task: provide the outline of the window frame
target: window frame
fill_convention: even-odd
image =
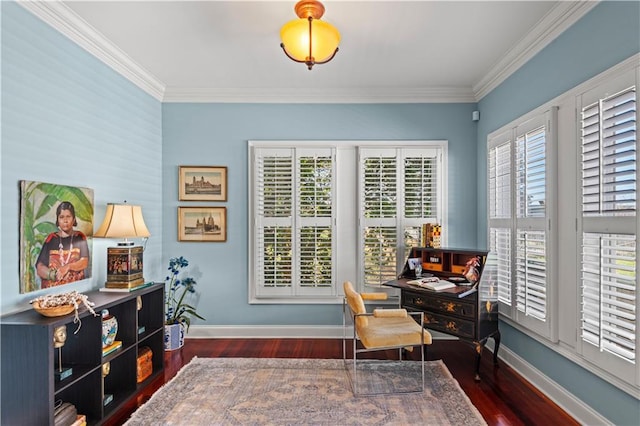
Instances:
[[[357,283],[363,283],[363,256],[357,256],[360,245],[358,202],[354,203],[353,199],[359,199],[358,156],[359,149],[369,148],[376,149],[392,147],[396,149],[439,149],[441,154],[439,175],[441,183],[440,194],[440,203],[443,211],[441,224],[446,231],[447,179],[447,148],[448,144],[447,140],[359,141],[306,141],[302,140],[282,141],[271,141],[249,140],[248,145],[248,245],[249,249],[248,276],[248,303],[253,304],[331,304],[342,303],[342,283],[345,279]],[[334,268],[335,272],[334,283],[330,294],[320,295],[298,294],[300,295],[264,294],[257,290],[259,286],[255,260],[258,256],[256,238],[258,223],[257,219],[256,150],[267,149],[289,149],[295,147],[302,149],[316,149],[329,148],[335,150],[335,181],[341,184],[335,185],[334,220]],[[398,272],[405,260],[402,254],[396,258]],[[398,253],[404,253],[404,247],[398,247]],[[391,295],[395,294],[394,289],[386,289]],[[446,243],[446,233],[443,233],[443,244]],[[359,284],[359,291],[365,290],[364,286]]]

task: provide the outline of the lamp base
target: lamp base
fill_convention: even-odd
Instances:
[[[135,287],[144,284],[143,271],[143,250],[142,246],[131,246],[129,247],[120,246],[116,247],[109,247],[107,250],[107,280],[104,287],[111,288],[126,288]]]

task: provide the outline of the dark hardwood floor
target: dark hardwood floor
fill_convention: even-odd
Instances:
[[[485,349],[482,359],[480,374],[482,379],[479,383],[474,380],[474,348],[467,343],[451,340],[437,340],[427,348],[427,360],[442,359],[454,377],[489,425],[579,425],[576,421],[527,382],[506,365],[502,363],[494,367],[491,353]],[[342,358],[342,339],[187,339],[182,349],[164,354],[166,370],[164,376],[157,379],[148,386],[114,416],[106,425],[121,425],[136,408],[148,400],[151,394],[173,377],[182,366],[187,364],[194,356],[201,357],[293,358]],[[391,358],[398,355],[396,351],[388,351],[387,356]],[[420,354],[413,353],[412,358]]]

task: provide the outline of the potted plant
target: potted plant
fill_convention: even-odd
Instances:
[[[179,275],[182,269],[188,266],[188,262],[183,256],[170,259],[168,269],[170,273],[165,280],[168,285],[165,302],[165,350],[174,350],[182,347],[184,343],[184,337],[185,329],[188,331],[192,317],[196,317],[204,320],[204,318],[197,313],[195,307],[187,303],[186,296],[195,292],[196,281],[191,277],[180,278]]]

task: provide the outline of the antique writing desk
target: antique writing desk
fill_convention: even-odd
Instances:
[[[415,274],[409,267],[408,259],[403,272],[397,280],[389,281],[383,285],[401,289],[401,306],[407,310],[424,312],[425,327],[434,330],[455,336],[474,345],[476,353],[475,380],[480,381],[479,370],[481,355],[488,338],[493,338],[495,343],[493,359],[496,366],[500,341],[500,333],[498,327],[498,313],[497,290],[494,286],[491,273],[483,274],[487,258],[487,251],[462,249],[432,248],[419,248],[412,248],[409,258],[414,259],[418,258],[422,260],[423,276],[432,274],[442,279],[467,284],[448,289],[437,291],[422,288],[407,282],[415,279]],[[473,258],[479,259],[478,282],[470,283],[464,277],[467,262]]]

